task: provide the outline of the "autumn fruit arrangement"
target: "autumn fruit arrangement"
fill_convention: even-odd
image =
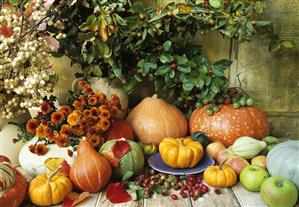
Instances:
[[[38,116],[27,121],[23,133],[19,136],[31,136],[35,143],[25,146],[29,152],[38,158],[43,158],[43,164],[47,171],[37,172],[29,182],[28,195],[31,202],[38,206],[46,206],[60,204],[64,206],[73,206],[88,198],[90,193],[96,193],[105,188],[106,198],[113,203],[119,203],[142,198],[149,198],[155,193],[164,196],[168,196],[173,201],[186,198],[196,200],[210,192],[221,194],[221,188],[231,187],[239,181],[248,191],[261,191],[261,196],[269,206],[273,206],[274,195],[284,197],[283,193],[286,189],[295,199],[289,199],[284,205],[292,204],[297,201],[298,181],[297,176],[288,172],[297,172],[296,157],[298,146],[298,141],[290,141],[282,143],[276,138],[269,136],[269,125],[268,121],[262,112],[254,106],[244,106],[238,109],[229,104],[219,105],[219,111],[212,115],[206,114],[205,106],[194,111],[189,120],[179,109],[155,95],[144,99],[128,113],[126,120],[114,116],[120,108],[118,97],[112,95],[111,100],[99,91],[94,92],[87,82],[81,81],[79,85],[79,90],[73,92],[70,100],[67,105],[56,107],[51,99],[45,99]],[[159,152],[163,162],[170,168],[183,170],[192,169],[201,164],[204,157],[208,156],[216,161],[216,165],[207,166],[202,173],[179,176],[168,173],[162,173],[147,166],[147,160]],[[67,156],[72,157],[71,163],[66,159],[65,154],[51,148],[52,144],[59,149],[64,149]],[[280,155],[286,154],[292,162],[285,162]],[[284,168],[279,167],[279,162],[283,162]],[[242,122],[236,121],[236,117],[242,118]],[[28,156],[21,151],[20,156]],[[48,198],[49,193],[54,196]],[[137,138],[138,142],[133,141]]]

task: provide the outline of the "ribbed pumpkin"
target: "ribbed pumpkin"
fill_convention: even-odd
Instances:
[[[207,181],[205,182],[211,186],[216,187],[229,187],[235,184],[237,180],[237,175],[233,169],[227,166],[222,166],[223,163],[218,166],[210,166],[205,170],[204,175],[204,180]]]
[[[129,114],[127,120],[131,125],[135,133],[142,143],[147,144],[159,144],[163,138],[170,137],[182,137],[186,136],[188,129],[187,120],[184,114],[177,108],[154,95],[153,97],[148,97],[142,100]]]
[[[126,140],[130,145],[131,149],[123,156],[120,158],[119,167],[117,168],[113,168],[113,170],[117,175],[122,176],[128,171],[132,171],[135,173],[133,174],[138,174],[142,172],[144,167],[144,160],[143,151],[139,144],[133,141],[127,140]],[[101,148],[100,147],[100,152],[103,152],[107,150],[109,151],[113,147],[117,140],[110,140],[103,144]]]
[[[267,168],[271,176],[281,176],[286,178],[292,181],[296,186],[299,192],[299,141],[287,141],[277,145],[268,153],[266,162]]]
[[[202,158],[204,153],[204,150],[202,146],[199,142],[195,141],[194,141],[190,138],[164,138],[162,142],[159,145],[159,151],[161,155],[162,160],[169,166],[173,168],[191,168],[195,166]]]
[[[63,200],[68,194],[72,192],[72,184],[69,178],[63,175],[61,175],[57,174],[59,169],[58,169],[52,173],[39,175],[33,179],[30,183],[28,191],[29,196],[33,204],[40,206],[48,206],[57,204],[63,201]]]
[[[25,177],[18,171],[10,166],[10,163],[3,159],[0,163],[0,206],[3,207],[17,207],[21,204],[25,197],[27,190],[27,182]]]
[[[238,109],[232,108],[234,107],[230,104],[226,105],[220,105],[220,111],[210,116],[206,113],[206,109],[210,106],[208,105],[201,108],[195,110],[192,114],[189,121],[189,125],[190,133],[193,133],[199,131],[206,133],[209,137],[212,142],[221,141],[225,146],[229,146],[233,144],[237,138],[244,136],[252,137],[257,139],[261,139],[268,135],[269,135],[269,123],[265,115],[257,108],[253,106],[249,107],[242,107]]]
[[[98,153],[97,152],[90,143],[83,139],[78,146],[78,153],[76,161],[71,165],[70,176],[71,180],[76,187],[83,191],[92,192],[98,192],[102,188],[108,183],[112,173],[112,170],[109,161],[103,156]]]

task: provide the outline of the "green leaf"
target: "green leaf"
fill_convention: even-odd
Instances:
[[[134,174],[134,172],[132,171],[126,171],[124,175],[123,176],[122,181],[126,181],[130,179]]]
[[[190,73],[191,71],[191,67],[189,65],[185,66],[178,65],[177,68],[177,70],[183,73]]]
[[[95,65],[91,66],[93,67],[93,74],[98,77],[101,77],[102,75],[102,71],[100,67],[98,66],[100,65]]]
[[[205,149],[207,146],[210,142],[208,138],[208,135],[202,132],[196,132],[192,134],[191,137],[194,140],[202,144]]]
[[[161,66],[156,70],[155,75],[164,75],[171,70],[171,67],[168,65],[163,65]]]
[[[221,60],[220,60],[213,64],[212,68],[221,69],[223,70],[228,68],[229,67],[230,67],[233,62],[229,60],[223,59]]]
[[[114,70],[113,71],[116,77],[119,78],[120,77],[122,73],[122,69],[117,67],[116,67],[112,69]]]
[[[163,64],[168,63],[173,61],[175,59],[168,53],[162,53],[159,58],[160,60]]]
[[[143,59],[139,61],[137,65],[141,70],[141,72],[144,77],[149,73],[150,69],[156,69],[157,67],[157,66],[156,62],[146,62],[145,59]]]
[[[217,82],[213,79],[210,86],[212,91],[217,94],[219,91],[220,93],[220,88]]]
[[[262,27],[272,25],[272,22],[270,21],[255,21],[255,25],[258,27]]]
[[[133,3],[131,7],[132,11],[137,13],[143,11],[144,9],[145,8],[143,3],[138,1],[138,2]]]
[[[192,80],[188,81],[183,84],[183,89],[186,91],[191,91],[195,85],[194,81]]]
[[[225,76],[224,71],[218,68],[212,67],[212,71],[215,76],[218,77],[224,77]]]
[[[152,187],[152,189],[155,193],[160,194],[161,194],[161,192],[163,188],[163,186],[162,185],[158,185],[154,184]]]
[[[292,41],[285,40],[287,41],[282,41],[282,44],[284,48],[294,48],[295,46],[294,42]]]
[[[17,5],[22,1],[20,0],[9,0],[9,4],[13,5]]]
[[[138,82],[142,82],[142,79],[139,74],[135,74],[137,75],[134,75],[134,77]]]
[[[112,51],[111,53],[109,46],[105,43],[98,39],[96,39],[97,50],[99,54],[102,58],[108,58],[112,55]]]
[[[127,22],[120,16],[116,13],[112,14],[114,15],[115,19],[118,24],[123,26],[127,26]]]
[[[94,38],[94,33],[93,32],[90,32],[86,33],[79,33],[78,35],[78,39],[81,40],[90,40],[93,36]]]
[[[208,86],[210,85],[212,78],[209,76],[205,76],[204,79],[205,85]]]
[[[169,51],[170,47],[171,49],[172,42],[168,40],[169,41],[166,41],[163,45],[164,52],[165,51]]]
[[[185,55],[181,56],[176,56],[175,58],[178,65],[183,65],[187,63],[188,61],[188,60]]]
[[[164,14],[154,16],[154,17],[147,22],[152,23],[153,22],[161,19],[167,15],[167,13],[162,13]]]
[[[199,90],[200,88],[201,90],[204,85],[204,81],[201,77],[197,77],[195,80],[195,84],[197,88],[198,86]]]
[[[255,4],[255,11],[259,14],[263,13],[264,7],[263,3],[261,1],[257,1]]]
[[[218,9],[222,7],[223,5],[223,0],[210,0],[208,1],[210,5],[214,8]]]
[[[275,52],[281,49],[282,44],[280,42],[274,41],[276,42],[270,43],[269,47],[269,51],[271,52]]]
[[[173,70],[171,70],[169,74],[169,76],[171,79],[175,77],[175,71]]]

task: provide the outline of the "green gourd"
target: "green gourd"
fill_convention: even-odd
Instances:
[[[237,139],[232,146],[232,149],[231,149],[234,154],[244,158],[246,159],[250,159],[254,157],[260,153],[267,145],[266,142],[257,140],[253,138],[249,137],[241,137]]]
[[[286,178],[292,181],[296,186],[299,191],[299,141],[291,140],[279,144],[277,145],[268,153],[266,162],[267,166],[267,168],[271,176],[281,176]]]
[[[139,174],[143,171],[144,165],[144,158],[143,151],[139,144],[133,141],[127,140],[126,140],[130,145],[131,148],[124,156],[120,158],[119,167],[117,168],[113,168],[114,173],[122,177],[127,171],[131,171],[135,174]],[[111,150],[111,149],[117,140],[110,140],[103,144],[99,151],[102,152],[107,150]]]

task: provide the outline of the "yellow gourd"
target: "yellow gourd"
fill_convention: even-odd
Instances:
[[[223,165],[226,160],[218,166],[210,166],[205,170],[204,175],[204,179],[208,185],[215,187],[229,187],[235,184],[237,180],[237,175],[233,169],[228,166],[223,166]]]
[[[42,174],[33,179],[30,183],[28,193],[31,200],[33,204],[40,206],[48,206],[57,204],[63,201],[63,200],[72,190],[72,184],[69,178],[63,175],[57,174],[60,169],[61,168],[57,168],[53,173],[47,174]]]
[[[164,138],[160,144],[159,145],[159,151],[161,155],[163,161],[169,166],[173,168],[191,168],[195,166],[202,158],[204,153],[204,150],[202,146],[199,142],[194,141],[190,138]]]

